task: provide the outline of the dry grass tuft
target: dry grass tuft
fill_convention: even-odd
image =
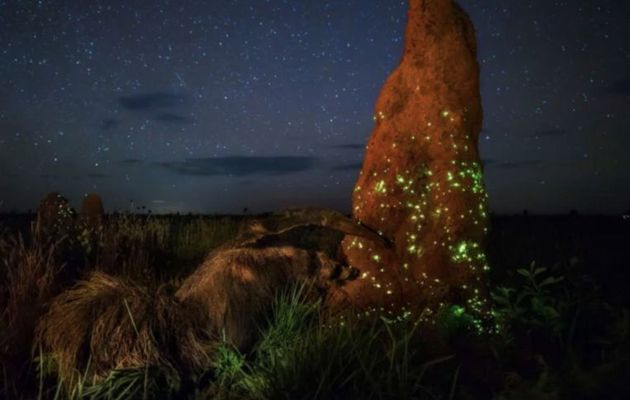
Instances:
[[[128,368],[157,367],[176,376],[180,373],[190,373],[202,369],[208,365],[211,348],[211,340],[205,332],[207,325],[203,314],[194,306],[179,302],[164,288],[154,290],[99,272],[94,272],[71,289],[64,292],[54,299],[49,311],[40,321],[37,340],[44,352],[51,356],[60,379],[72,386],[81,374],[89,380],[99,381],[105,378],[111,370]]]
[[[56,279],[61,268],[55,261],[56,244],[45,245],[38,243],[27,244],[21,236],[3,234],[0,238],[0,304],[0,362],[2,369],[4,385],[0,389],[0,393],[5,393],[13,391],[24,383],[24,379],[28,379],[28,370],[31,366],[30,359],[32,342],[37,321],[44,311],[48,302],[57,291]]]
[[[11,329],[18,329],[21,334],[25,332],[19,328],[24,325],[32,325],[39,315],[43,305],[47,302],[54,293],[54,286],[55,278],[61,268],[55,264],[55,245],[47,246],[35,244],[28,246],[20,235],[16,237],[10,237],[0,241],[0,253],[2,257],[2,266],[4,270],[6,283],[5,306],[5,320]]]

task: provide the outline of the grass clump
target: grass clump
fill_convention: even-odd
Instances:
[[[22,387],[33,384],[31,352],[35,329],[38,320],[45,310],[47,302],[58,292],[57,280],[62,267],[55,259],[58,243],[51,242],[46,246],[37,242],[27,243],[20,234],[11,234],[4,232],[0,237],[0,369],[2,384],[0,395],[19,396]]]
[[[428,358],[429,352],[420,342],[416,324],[412,321],[392,322],[378,317],[352,318],[339,316],[331,318],[325,316],[320,304],[311,302],[304,298],[300,289],[278,297],[270,325],[247,360],[234,352],[223,358],[232,360],[229,369],[223,369],[216,382],[218,393],[238,393],[242,398],[264,399],[431,399],[440,387],[452,384],[453,373],[439,374],[433,373],[453,361],[454,356],[450,354]]]
[[[145,368],[133,368],[112,370],[103,381],[83,388],[77,398],[95,400],[112,400],[125,399],[134,400],[157,399],[172,399],[179,389],[180,382],[168,375],[158,368]]]

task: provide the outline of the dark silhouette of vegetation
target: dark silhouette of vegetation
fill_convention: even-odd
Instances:
[[[621,218],[577,216],[551,217],[526,216],[494,217],[489,240],[488,258],[493,268],[490,276],[495,327],[492,334],[478,335],[465,310],[445,303],[433,327],[418,322],[422,316],[409,313],[393,316],[349,312],[331,315],[301,287],[278,292],[255,345],[244,355],[219,335],[208,338],[196,328],[204,317],[174,301],[174,288],[214,249],[235,237],[249,217],[154,216],[109,215],[101,231],[82,237],[78,229],[54,240],[29,234],[33,216],[4,216],[0,237],[0,397],[15,399],[213,398],[222,399],[542,399],[620,399],[628,396],[624,378],[630,375],[630,315],[628,311],[627,271],[630,225]],[[319,249],[334,257],[341,235],[309,227],[293,231],[287,240],[305,249]],[[73,326],[73,331],[54,331],[60,326]]]

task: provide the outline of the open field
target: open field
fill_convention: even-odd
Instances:
[[[215,247],[235,237],[242,224],[253,216],[110,216],[101,231],[60,230],[46,237],[34,238],[30,236],[31,215],[5,215],[0,218],[0,304],[1,398],[127,398],[314,399],[621,399],[627,396],[624,379],[630,372],[630,293],[627,289],[629,261],[630,222],[619,217],[561,216],[531,216],[493,217],[487,252],[492,268],[489,278],[494,305],[493,333],[482,337],[474,333],[465,313],[445,305],[435,326],[416,324],[413,315],[394,319],[350,314],[328,318],[321,306],[296,289],[279,294],[267,323],[261,327],[260,341],[244,355],[217,339],[204,370],[191,372],[155,365],[115,370],[95,382],[79,370],[71,385],[63,381],[58,358],[34,344],[37,321],[49,308],[51,299],[94,270],[131,282],[146,293],[159,292],[163,286],[176,287]],[[303,248],[321,249],[333,256],[342,236],[306,228],[295,230],[287,240]],[[149,330],[154,344],[159,332]],[[135,306],[130,299],[125,304],[128,310]]]

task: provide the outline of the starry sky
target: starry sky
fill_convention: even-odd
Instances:
[[[401,58],[407,2],[386,0],[198,0],[135,2],[124,0],[96,1],[0,1],[0,212],[34,209],[46,192],[59,191],[77,207],[84,193],[100,192],[108,210],[130,211],[142,205],[156,213],[175,212],[232,213],[274,210],[289,206],[314,205],[348,211],[364,148],[373,126],[373,107],[383,82]],[[567,213],[571,208],[586,213],[618,213],[630,208],[630,2],[623,0],[460,0],[460,4],[471,16],[477,28],[485,119],[480,145],[493,212]]]

